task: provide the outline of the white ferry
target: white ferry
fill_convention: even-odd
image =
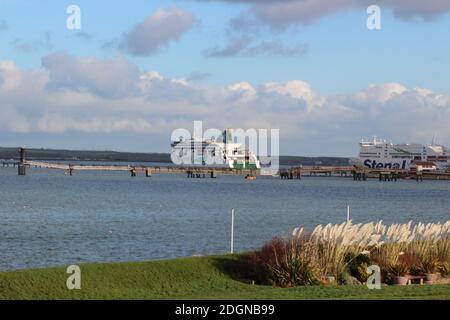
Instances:
[[[260,162],[252,151],[238,143],[233,142],[231,134],[228,130],[224,130],[218,138],[211,140],[205,140],[191,139],[172,142],[171,147],[171,158],[174,163],[180,165],[218,167],[225,167],[237,169],[260,169]]]
[[[437,170],[444,171],[450,169],[450,154],[449,149],[441,145],[437,144],[433,141],[430,145],[416,144],[394,144],[390,142],[373,137],[373,141],[366,141],[362,140],[360,143],[360,150],[359,157],[353,160],[352,163],[360,167],[372,169],[391,169],[410,170],[414,163],[423,162],[427,162],[432,163],[436,166]]]

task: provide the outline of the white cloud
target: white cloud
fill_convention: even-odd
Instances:
[[[0,128],[4,128],[8,131],[15,133],[27,133],[31,131],[31,127],[27,119],[23,116],[19,114],[15,109],[8,106],[3,106],[0,110]]]
[[[150,71],[141,75],[140,79],[146,81],[151,81],[156,79],[157,80],[164,80],[163,76],[156,71]]]
[[[252,100],[256,98],[256,94],[257,92],[256,90],[250,83],[246,82],[242,82],[240,83],[236,83],[228,86],[226,89],[228,96],[229,97],[234,100],[243,103],[247,103]]]
[[[108,133],[115,132],[128,132],[151,133],[155,131],[151,123],[143,119],[122,119],[103,117],[104,118],[78,119],[75,117],[67,117],[57,114],[48,115],[48,114],[40,118],[37,124],[38,129],[42,132],[51,133],[63,133],[66,131],[77,131],[91,133],[95,133],[104,132]]]
[[[386,83],[379,85],[372,85],[358,93],[357,96],[362,102],[372,101],[385,102],[393,98],[397,95],[401,95],[408,89],[402,85],[398,83]]]
[[[120,42],[119,47],[126,52],[136,56],[148,56],[157,52],[162,48],[168,45],[170,42],[178,39],[194,25],[194,16],[189,12],[174,6],[170,8],[157,10],[143,21],[137,24],[128,32],[124,34]]]
[[[373,85],[351,94],[326,96],[316,92],[308,82],[300,80],[254,84],[243,82],[222,86],[196,85],[180,79],[169,79],[154,71],[143,71],[123,57],[105,60],[94,58],[78,58],[62,53],[44,57],[42,69],[21,69],[12,61],[0,61],[0,131],[61,134],[70,132],[99,133],[156,133],[169,136],[172,130],[180,127],[191,128],[193,120],[204,120],[206,127],[280,128],[282,138],[317,140],[338,139],[355,141],[362,137],[377,134],[399,141],[427,141],[436,131],[442,142],[450,143],[450,96],[435,93],[427,88],[410,88],[398,83],[389,83]]]
[[[284,84],[276,83],[266,83],[265,88],[270,92],[275,92],[284,95],[288,95],[294,98],[298,99],[302,99],[310,103],[312,103],[313,98],[314,94],[312,90],[310,85],[304,81],[298,80],[294,80],[288,82]]]
[[[95,94],[108,98],[119,97],[135,94],[137,89],[136,85],[140,76],[139,68],[121,56],[108,60],[103,60],[93,57],[78,59],[66,53],[61,52],[45,56],[42,60],[43,67],[48,71],[50,78],[47,87],[53,90],[62,90],[83,91],[88,90]]]
[[[5,91],[9,91],[13,90],[19,86],[21,81],[21,73],[18,71],[16,66],[13,61],[0,61],[0,90]]]

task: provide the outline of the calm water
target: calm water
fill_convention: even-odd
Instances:
[[[373,221],[382,219],[387,222],[404,222],[410,220],[429,222],[444,221],[450,219],[450,181],[430,181],[419,183],[414,181],[384,182],[375,181],[355,182],[351,179],[335,178],[305,178],[301,181],[283,181],[273,178],[260,178],[255,181],[246,181],[241,177],[220,177],[216,179],[188,179],[183,175],[155,175],[151,178],[138,177],[133,179],[126,173],[98,173],[76,172],[73,177],[64,176],[62,172],[32,169],[26,177],[17,177],[17,169],[0,167],[0,270],[61,265],[86,262],[121,261],[133,261],[227,252],[229,248],[230,208],[236,208],[235,250],[242,251],[259,247],[274,236],[287,234],[295,227],[301,225],[311,228],[320,223],[341,222],[346,218],[346,205],[351,204],[353,220],[357,222]]]

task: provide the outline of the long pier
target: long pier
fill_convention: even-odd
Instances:
[[[26,150],[22,147],[19,152],[19,161],[3,161],[3,167],[18,167],[18,174],[22,176],[26,175],[27,167],[63,170],[65,174],[71,176],[77,171],[118,171],[129,172],[133,178],[139,173],[143,174],[147,177],[151,177],[153,173],[178,174],[186,174],[190,178],[215,178],[219,175],[233,175],[242,176],[252,181],[262,174],[260,169],[239,169],[220,167],[169,166],[122,165],[102,165],[57,163],[40,161],[26,160]],[[396,181],[399,179],[414,179],[418,181],[429,180],[450,180],[450,172],[412,172],[407,170],[389,169],[378,169],[358,168],[354,166],[298,166],[300,167],[282,168],[272,173],[273,176],[277,176],[285,180],[299,180],[306,176],[316,177],[321,176],[330,177],[332,176],[353,178],[356,181],[365,181],[369,179],[377,179],[381,181]]]
[[[214,167],[205,167],[175,166],[154,166],[132,165],[83,165],[61,164],[48,162],[34,161],[26,161],[25,164],[30,167],[50,169],[56,169],[63,170],[71,176],[75,171],[121,171],[130,172],[132,176],[136,176],[139,173],[144,173],[149,177],[154,173],[164,173],[168,174],[181,173],[186,173],[190,177],[206,177],[206,176],[214,178],[218,175],[240,175],[245,176],[250,175],[254,176],[259,175],[259,170],[255,169],[238,169]]]
[[[29,167],[62,170],[68,175],[72,175],[77,171],[118,171],[129,172],[131,176],[135,176],[140,173],[150,178],[154,173],[169,174],[186,174],[190,178],[215,178],[219,175],[232,175],[243,176],[248,179],[253,179],[261,175],[260,169],[240,169],[213,167],[170,166],[117,165],[85,165],[81,164],[77,165],[35,161],[25,161],[24,166]],[[419,181],[428,180],[450,180],[450,172],[446,173],[440,172],[432,172],[414,173],[406,170],[366,169],[357,168],[352,166],[324,167],[296,167],[278,170],[275,175],[287,180],[300,179],[305,176],[316,177],[345,177],[352,178],[356,181],[365,181],[369,179],[377,179],[381,181],[396,181],[400,179],[414,179]]]
[[[416,172],[408,170],[396,169],[378,169],[360,168],[353,166],[340,166],[334,167],[328,166],[316,167],[295,167],[287,169],[280,169],[280,175],[282,179],[301,179],[302,176],[323,176],[352,177],[354,181],[365,181],[369,179],[377,179],[380,181],[388,181],[386,182],[396,181],[400,179],[414,180],[418,181],[429,180],[450,180],[450,172],[432,172],[428,171],[420,172]]]

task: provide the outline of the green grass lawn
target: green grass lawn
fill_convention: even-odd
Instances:
[[[382,290],[370,290],[363,286],[339,286],[303,287],[284,289],[267,286],[254,285],[233,279],[231,275],[236,268],[237,262],[237,256],[220,256],[198,257],[180,259],[145,262],[127,263],[93,264],[81,265],[81,290],[69,291],[66,287],[66,280],[68,276],[65,268],[54,268],[8,272],[0,272],[0,299],[450,299],[450,285],[420,286],[416,285],[404,287],[383,286]]]

